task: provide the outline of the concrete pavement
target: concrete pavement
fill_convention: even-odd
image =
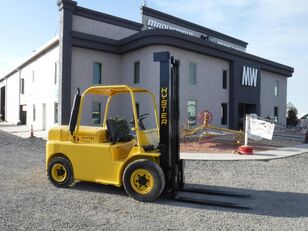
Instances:
[[[308,152],[308,144],[301,144],[299,145],[290,147],[286,147],[273,150],[264,151],[256,152],[252,155],[243,155],[228,153],[180,153],[180,158],[186,160],[196,160],[219,161],[233,161],[254,160],[267,161],[269,160],[288,157],[296,155],[303,153]],[[17,125],[11,124],[4,122],[0,122],[0,130],[4,131],[23,138],[30,138],[31,127],[26,125]],[[41,138],[47,140],[48,135],[48,131],[34,130],[34,136],[37,138]]]
[[[23,138],[29,138],[30,136],[31,131],[31,127],[26,125],[17,125],[4,122],[0,122],[0,130],[7,132],[20,137]],[[48,135],[48,131],[39,130],[35,130],[34,128],[33,133],[36,138],[41,138],[47,140]]]
[[[180,153],[180,159],[189,160],[197,160],[220,161],[233,161],[254,160],[267,161],[269,160],[283,158],[292,156],[307,152],[308,154],[308,144],[301,144],[294,146],[290,147],[286,147],[273,150],[254,152],[254,154],[252,155],[246,155],[222,153]]]

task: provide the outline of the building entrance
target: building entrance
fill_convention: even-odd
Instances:
[[[248,114],[256,113],[257,111],[257,109],[256,104],[239,104],[238,109],[238,129],[243,130],[244,127],[245,115]]]
[[[6,120],[5,115],[5,101],[6,103],[5,94],[5,86],[1,88],[0,93],[0,102],[1,100],[0,107],[0,120],[4,121]]]
[[[26,106],[27,105],[20,105],[20,124],[22,125],[26,125],[27,117],[27,111],[25,110]]]

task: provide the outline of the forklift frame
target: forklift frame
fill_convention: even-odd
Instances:
[[[198,186],[192,187],[184,183],[184,160],[180,159],[179,136],[179,93],[180,80],[179,71],[180,61],[171,56],[167,50],[163,52],[155,52],[153,58],[155,62],[160,62],[160,98],[159,102],[160,134],[160,149],[161,153],[160,160],[161,166],[164,172],[166,180],[165,192],[168,198],[180,201],[208,205],[244,209],[248,209],[248,207],[239,205],[240,204],[227,200],[226,202],[225,198],[249,198],[249,195],[219,190],[214,190],[206,189],[200,185]],[[217,201],[217,195],[219,199]]]

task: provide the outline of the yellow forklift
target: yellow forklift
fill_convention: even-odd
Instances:
[[[169,198],[180,201],[210,205],[237,208],[247,208],[234,202],[212,199],[211,195],[227,197],[238,197],[242,198],[248,196],[237,193],[205,189],[197,186],[191,187],[184,183],[183,161],[179,155],[179,61],[170,56],[169,52],[154,53],[154,61],[160,63],[160,91],[159,114],[156,104],[154,95],[146,89],[130,87],[126,85],[102,86],[95,86],[88,88],[81,96],[79,88],[75,97],[68,126],[58,126],[51,129],[48,134],[48,140],[46,146],[46,170],[51,183],[58,187],[69,187],[76,181],[83,181],[92,182],[120,187],[123,185],[128,195],[139,201],[146,202],[153,201],[163,193]],[[81,117],[86,95],[102,95],[108,97],[106,103],[103,122],[101,127],[81,126]],[[115,96],[123,94],[130,98],[133,115],[130,130],[128,124],[125,120],[117,120],[109,117],[109,109]],[[152,103],[156,127],[150,129],[146,129],[143,122],[149,114],[138,115],[136,104],[136,93],[150,96]],[[134,135],[130,134],[132,130]]]
[[[66,187],[71,185],[75,180],[93,182],[114,185],[120,187],[124,185],[126,192],[135,199],[142,201],[152,201],[162,193],[165,185],[165,177],[163,171],[160,166],[160,153],[158,148],[159,140],[159,131],[158,116],[155,99],[154,95],[145,89],[138,88],[134,88],[124,85],[116,85],[112,86],[94,86],[87,89],[81,96],[78,89],[78,92],[75,96],[73,109],[71,113],[69,126],[60,126],[53,128],[49,131],[46,152],[46,165],[49,178],[54,185],[60,187]],[[104,119],[101,127],[81,126],[81,118],[85,99],[89,95],[102,95],[108,97],[105,109]],[[109,108],[112,103],[112,99],[120,94],[124,94],[130,97],[133,114],[132,126],[131,130],[135,131],[135,136],[131,135],[129,130],[127,121],[123,119],[118,120],[110,118],[108,120]],[[146,129],[142,122],[149,114],[145,114],[137,117],[137,111],[135,97],[136,93],[149,95],[152,100],[153,109],[156,125],[153,129]]]

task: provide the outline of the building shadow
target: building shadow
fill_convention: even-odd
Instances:
[[[245,195],[247,196],[236,197],[214,196],[214,200],[219,201],[230,201],[244,207],[248,207],[248,209],[242,209],[230,208],[189,203],[185,202],[176,201],[172,199],[170,200],[163,195],[152,203],[178,207],[185,207],[199,209],[213,210],[218,211],[233,212],[245,214],[265,215],[266,216],[291,218],[308,217],[308,194],[304,193],[284,192],[265,190],[258,190],[237,188],[218,186],[200,185],[190,184],[189,186],[201,188],[212,191],[229,192],[237,194]],[[126,197],[128,197],[123,187],[120,188],[113,186],[84,182],[78,182],[70,190],[77,190],[111,194]],[[209,200],[213,200],[213,195],[206,196]]]

